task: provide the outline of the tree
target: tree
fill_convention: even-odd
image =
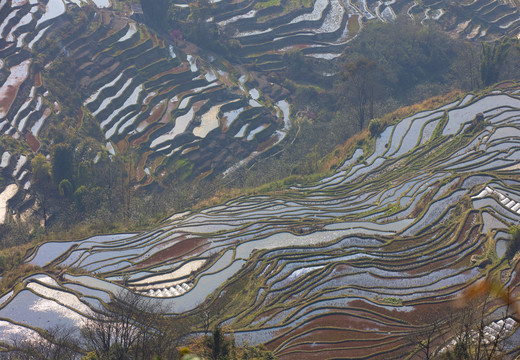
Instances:
[[[416,354],[423,354],[422,359],[428,360],[433,358],[434,349],[434,345],[433,343],[436,336],[438,336],[440,329],[440,324],[436,319],[434,322],[423,327],[411,333],[407,340],[413,345],[416,350]]]
[[[88,185],[91,180],[91,173],[90,162],[87,161],[83,161],[78,164],[77,177],[77,182],[76,180],[77,185]]]
[[[55,183],[58,184],[65,179],[72,181],[74,172],[73,161],[74,155],[72,147],[69,144],[61,143],[57,144],[53,147],[51,160],[52,164],[52,175]]]
[[[168,10],[169,6],[174,8],[174,4],[170,5],[168,0],[155,0],[153,1],[141,1],[141,5],[144,13],[146,22],[153,27],[159,29],[163,29],[167,28],[168,23],[170,14]]]
[[[440,359],[453,360],[457,359],[482,360],[502,359],[504,355],[503,346],[505,338],[511,334],[507,326],[509,319],[518,310],[509,288],[505,288],[499,283],[489,279],[484,279],[469,287],[462,295],[458,304],[465,304],[452,309],[445,322],[446,326],[440,332],[446,345],[438,354]],[[499,308],[495,308],[497,302],[503,305]]]
[[[50,181],[51,179],[50,169],[50,165],[44,155],[40,153],[35,156],[31,161],[33,181],[34,184],[38,184]]]
[[[507,259],[512,259],[515,255],[520,249],[520,226],[516,225],[518,226],[513,226],[509,228],[509,234],[511,238],[507,249],[505,255]]]
[[[47,160],[43,154],[37,154],[31,161],[32,171],[33,185],[32,187],[34,192],[40,203],[41,210],[45,228],[47,225],[47,213],[48,203],[51,191],[52,186],[51,173],[51,167]]]
[[[498,41],[491,44],[483,43],[482,46],[481,57],[480,72],[481,80],[484,86],[488,86],[497,82],[499,77],[500,69],[506,58],[510,47],[510,43],[507,38],[500,41]]]
[[[82,185],[76,189],[76,190],[73,195],[74,200],[75,200],[77,207],[82,211],[84,211],[86,207],[85,206],[86,199],[88,195],[88,190],[86,186]]]
[[[374,109],[375,93],[378,81],[377,80],[377,71],[378,67],[375,62],[363,57],[354,62],[345,64],[343,75],[346,85],[346,91],[347,97],[352,106],[358,120],[359,128],[362,129],[366,119],[374,117]]]
[[[488,360],[504,358],[504,341],[513,331],[512,319],[518,321],[515,316],[520,310],[516,304],[517,300],[512,296],[509,288],[505,288],[498,282],[487,278],[470,286],[453,305],[446,304],[431,310],[422,312],[418,317],[425,317],[418,321],[423,324],[428,324],[412,332],[408,338],[409,344],[413,346],[413,351],[410,358],[436,359],[451,360]],[[502,304],[497,309],[496,304]]]
[[[15,339],[8,351],[2,353],[2,359],[11,360],[65,360],[76,359],[82,350],[78,347],[77,331],[72,328],[57,326],[43,332],[41,338],[37,339],[26,338],[20,339]]]
[[[209,350],[209,355],[212,360],[225,360],[230,359],[233,351],[234,345],[234,339],[226,339],[225,335],[220,327],[216,326],[213,331],[211,336],[206,336],[206,343]]]
[[[304,78],[308,78],[309,74],[311,71],[305,59],[305,57],[301,51],[297,49],[298,50],[293,50],[283,53],[283,61],[285,65],[287,70],[287,74],[292,77],[297,79]]]
[[[369,124],[369,130],[372,137],[374,137],[378,136],[381,130],[381,121],[378,119],[372,119]]]
[[[85,350],[96,354],[97,358],[101,360],[116,359],[130,359],[143,360],[154,359],[158,356],[169,359],[174,359],[178,357],[177,346],[184,335],[190,331],[190,327],[183,321],[175,318],[168,319],[162,314],[166,312],[158,301],[135,294],[129,291],[122,292],[102,309],[98,309],[92,318],[86,322],[81,331],[84,341]]]
[[[408,17],[402,16],[391,22],[384,23],[378,22],[368,23],[359,34],[357,38],[349,44],[349,49],[342,55],[346,62],[353,62],[362,57],[377,62],[378,68],[376,76],[380,94],[376,94],[378,98],[377,105],[381,102],[386,102],[385,113],[388,109],[388,105],[393,106],[390,99],[396,100],[401,103],[410,103],[445,92],[447,88],[459,88],[465,83],[470,83],[471,58],[473,46],[463,46],[467,43],[461,39],[450,38],[445,31],[438,28],[433,24],[423,25],[412,22]],[[460,79],[460,83],[453,83],[456,76]],[[385,96],[381,96],[383,91]]]
[[[68,179],[64,179],[59,183],[58,188],[58,190],[61,196],[65,196],[68,197],[72,195],[74,191],[73,187],[71,183]]]
[[[506,334],[505,327],[505,321],[508,315],[509,306],[507,306],[501,320],[503,324],[494,336],[490,337],[486,330],[486,314],[488,302],[488,297],[481,304],[478,300],[470,301],[468,305],[461,309],[457,309],[455,314],[454,312],[448,321],[452,336],[452,338],[455,342],[454,346],[450,348],[443,354],[442,359],[451,360],[465,359],[470,360],[489,360],[502,358],[501,349],[501,344],[504,339]]]

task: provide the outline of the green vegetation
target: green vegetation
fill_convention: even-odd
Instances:
[[[388,298],[384,298],[383,301],[384,303],[394,305],[401,306],[403,302],[402,303],[402,299],[393,297],[386,297]]]
[[[292,175],[306,175],[317,169],[330,169],[332,165],[323,159],[317,167],[310,165],[309,159],[322,159],[367,125],[375,118],[381,118],[381,129],[399,119],[424,109],[431,109],[433,104],[424,100],[434,96],[441,96],[456,91],[447,96],[453,98],[462,93],[458,89],[470,90],[475,86],[474,78],[478,72],[478,61],[468,63],[468,56],[478,58],[478,48],[472,44],[450,37],[444,32],[432,26],[424,27],[399,17],[394,23],[369,22],[363,30],[349,45],[349,51],[342,54],[333,70],[344,76],[335,76],[331,79],[323,76],[324,66],[330,72],[328,63],[306,57],[300,51],[290,51],[283,55],[284,69],[268,75],[275,82],[281,82],[291,93],[291,106],[295,124],[290,131],[283,149],[275,156],[257,160],[253,167],[238,173],[231,185],[240,188],[253,187]],[[404,109],[400,109],[422,100],[426,103]],[[400,108],[397,114],[387,115]],[[316,142],[316,138],[327,140]]]
[[[189,8],[181,8],[175,5],[175,1],[169,0],[159,0],[152,3],[142,2],[142,7],[149,25],[160,33],[167,34],[167,38],[177,41],[185,39],[194,43],[198,46],[222,55],[227,54],[233,59],[238,48],[238,43],[234,40],[222,33],[214,22],[208,22],[215,5],[206,0],[199,0],[191,4]]]
[[[512,41],[506,38],[491,44],[483,43],[482,47],[480,69],[480,75],[483,86],[489,86],[497,82],[499,78],[500,69],[507,57]]]
[[[380,134],[382,125],[380,120],[378,119],[372,119],[369,124],[369,130],[372,137],[375,137]]]
[[[23,263],[25,255],[30,250],[31,244],[24,244],[22,245],[18,245],[0,250],[0,272],[1,276],[0,283],[0,292],[4,293],[12,289],[14,285],[24,277],[29,275],[39,270],[39,268],[35,266]]]
[[[346,64],[344,69],[343,76],[348,85],[346,88],[346,92],[349,103],[353,105],[353,109],[359,125],[362,130],[366,119],[373,119],[374,115],[374,107],[379,81],[381,74],[375,61],[369,60],[366,58],[361,58],[353,62]],[[371,133],[373,129],[370,129]]]
[[[73,167],[73,154],[72,147],[68,144],[59,143],[53,147],[52,156],[52,176],[55,183],[59,185],[62,180],[68,180],[70,181],[73,177],[74,170]]]
[[[72,10],[66,15],[69,22],[44,42],[35,64],[42,76],[42,83],[49,88],[50,97],[46,101],[57,100],[63,110],[51,124],[42,130],[41,153],[51,155],[52,177],[51,181],[44,175],[33,175],[34,191],[42,205],[41,218],[52,233],[66,230],[71,223],[65,214],[73,214],[74,221],[84,222],[82,226],[103,229],[150,223],[172,210],[195,206],[200,201],[217,193],[238,193],[242,189],[254,189],[262,185],[261,192],[281,189],[285,184],[305,181],[305,177],[314,178],[334,168],[345,154],[334,150],[366,125],[374,137],[397,118],[390,119],[382,116],[404,105],[455,89],[474,89],[479,72],[484,83],[517,75],[513,62],[518,52],[517,40],[506,40],[479,48],[468,42],[451,38],[446,33],[432,25],[423,26],[399,17],[395,22],[381,23],[374,20],[364,24],[362,32],[349,43],[349,48],[334,62],[312,59],[297,48],[279,55],[280,67],[268,72],[238,56],[243,47],[233,39],[233,27],[222,29],[207,19],[219,10],[217,4],[201,0],[183,9],[170,0],[142,3],[146,21],[168,40],[179,46],[187,39],[198,47],[220,54],[215,61],[231,65],[240,64],[249,72],[249,85],[259,87],[265,79],[289,92],[293,124],[284,142],[266,157],[258,157],[246,168],[240,169],[225,179],[220,178],[217,171],[205,173],[211,178],[199,183],[196,165],[184,158],[157,162],[157,168],[166,170],[164,177],[136,192],[134,188],[132,172],[139,158],[140,147],[124,157],[117,156],[108,170],[107,153],[103,148],[104,137],[97,121],[86,108],[78,122],[77,115],[85,89],[80,81],[74,57],[59,56],[65,42],[91,30],[104,41],[104,29],[101,21],[93,16],[95,9],[89,6]],[[312,1],[291,1],[284,3],[274,0],[255,2],[256,9],[266,9],[280,4],[285,12],[312,6]],[[163,41],[140,26],[141,37],[133,48],[148,41]],[[358,17],[348,20],[349,31],[356,33],[359,26]],[[147,203],[153,210],[144,215],[138,213],[142,203]],[[41,159],[32,166],[37,169],[43,164]],[[104,50],[118,54],[122,48]],[[326,77],[324,72],[343,76]],[[101,154],[99,162],[93,163],[97,154]],[[65,146],[73,147],[74,151],[67,152]],[[232,73],[231,80],[236,81],[238,76]],[[329,156],[334,151],[341,157]],[[53,58],[52,66],[44,67]],[[202,195],[192,195],[201,189]],[[110,226],[111,221],[121,225]],[[45,223],[52,217],[52,224]],[[65,205],[62,211],[57,205]]]
[[[516,225],[518,226],[513,226],[509,228],[509,234],[511,238],[506,251],[505,256],[507,259],[512,260],[515,255],[517,254],[520,249],[520,226]]]
[[[449,37],[446,33],[433,26],[421,26],[408,21],[403,18],[399,18],[395,22],[385,23],[374,22],[365,27],[358,37],[353,41],[349,51],[344,57],[345,64],[350,64],[361,57],[374,61],[379,69],[384,69],[377,80],[383,90],[377,99],[392,97],[401,101],[406,98],[414,102],[421,101],[427,97],[446,92],[455,88],[464,89],[471,89],[471,76],[476,70],[476,64],[469,63],[467,59],[478,51],[472,44]]]
[[[447,111],[445,111],[443,116],[435,128],[433,133],[432,138],[437,138],[441,136],[444,129],[449,119]]]
[[[280,6],[281,2],[281,0],[266,0],[264,1],[260,1],[256,2],[254,7],[259,10],[274,6]]]

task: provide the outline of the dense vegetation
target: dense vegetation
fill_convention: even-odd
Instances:
[[[480,63],[492,63],[496,81],[520,77],[520,69],[512,60],[520,55],[518,40],[511,39],[505,42],[512,45],[506,55],[509,60],[489,58],[489,45],[481,45],[453,38],[437,27],[415,24],[403,17],[394,22],[386,23],[370,22],[338,60],[334,71],[342,76],[324,77],[325,62],[305,57],[297,52],[287,54],[287,68],[284,72],[269,74],[270,78],[278,80],[291,91],[291,97],[296,123],[291,132],[292,142],[284,146],[284,151],[273,157],[258,161],[253,168],[242,171],[240,179],[236,186],[254,186],[296,174],[309,174],[320,169],[319,160],[357,132],[369,125],[370,121],[403,106],[410,105],[436,95],[446,94],[455,89],[466,91],[478,89],[484,81],[479,74]]]

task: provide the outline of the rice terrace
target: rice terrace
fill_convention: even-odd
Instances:
[[[517,359],[520,355],[520,82],[520,4],[514,0],[439,1],[261,0],[160,1],[84,0],[4,0],[0,2],[0,359],[169,359],[158,349],[145,347],[148,337],[160,335],[176,346],[170,358],[252,359]],[[96,325],[108,323],[116,303],[126,306],[135,343],[118,345],[125,355],[115,355],[118,334],[108,341],[106,354],[87,345]],[[160,311],[150,324],[132,312],[131,301]],[[214,353],[220,328],[236,349],[226,355]],[[107,334],[119,332],[121,320]],[[71,350],[57,356],[61,345]]]

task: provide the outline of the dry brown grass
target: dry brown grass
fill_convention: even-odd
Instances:
[[[424,100],[423,102],[400,108],[391,113],[384,116],[381,119],[382,124],[385,126],[395,123],[398,120],[400,120],[406,117],[422,111],[435,109],[441,106],[465,95],[465,93],[460,90],[454,90],[446,94],[437,96]]]
[[[437,96],[424,100],[423,102],[399,108],[392,112],[383,116],[380,120],[381,121],[382,129],[406,117],[422,111],[435,109],[466,94],[459,90],[454,90],[446,94]],[[320,162],[320,171],[327,171],[336,167],[343,163],[349,154],[353,152],[357,143],[364,140],[367,140],[370,136],[368,129],[363,129],[362,131],[349,138],[345,143],[336,147],[334,151]]]
[[[23,264],[5,272],[2,277],[0,281],[0,295],[11,289],[20,280],[40,270],[40,267],[30,264]]]
[[[320,163],[320,171],[326,171],[334,168],[338,166],[346,159],[348,154],[354,150],[357,143],[366,139],[369,138],[370,134],[369,130],[366,128],[356,134],[348,139],[345,143],[337,146],[334,151],[323,159]]]

